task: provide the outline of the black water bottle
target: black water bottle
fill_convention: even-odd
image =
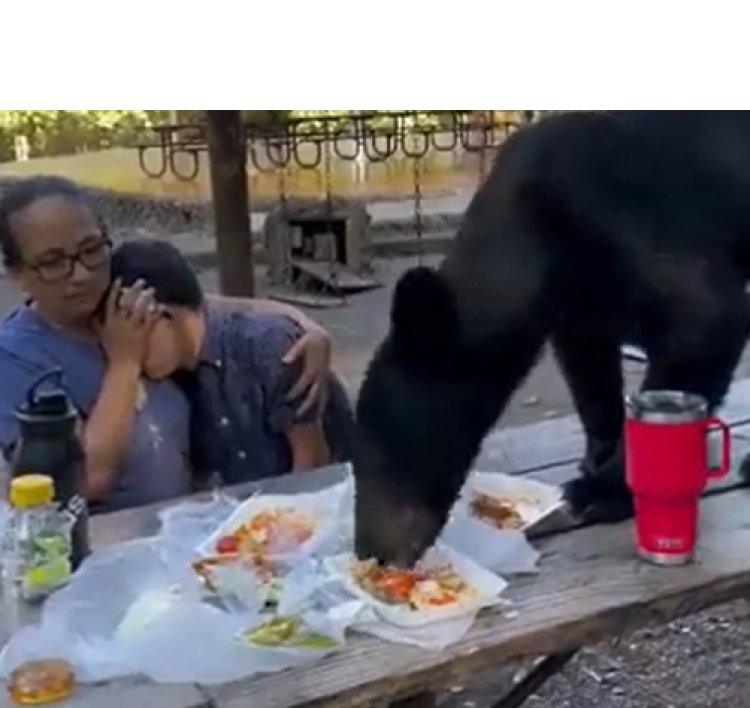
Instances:
[[[26,474],[43,474],[51,476],[54,480],[56,500],[65,512],[71,514],[74,519],[72,530],[72,565],[75,570],[89,552],[88,521],[88,510],[84,495],[85,475],[85,457],[77,429],[77,413],[68,396],[61,385],[63,371],[55,369],[40,377],[28,391],[26,400],[15,410],[20,428],[20,436],[11,458],[11,473],[14,477]]]

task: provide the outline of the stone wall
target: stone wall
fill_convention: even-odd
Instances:
[[[211,205],[172,199],[120,193],[95,189],[88,189],[96,208],[106,222],[111,230],[121,235],[127,235],[127,231],[132,228],[141,231],[177,233],[194,232],[213,232],[213,217]],[[0,196],[15,181],[11,178],[0,178]]]

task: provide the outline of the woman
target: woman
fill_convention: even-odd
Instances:
[[[111,242],[86,193],[73,183],[56,177],[36,177],[18,182],[5,193],[0,203],[0,249],[7,270],[26,295],[29,302],[12,313],[0,326],[0,445],[8,456],[19,434],[14,411],[36,379],[55,366],[63,368],[65,385],[84,422],[83,441],[86,457],[86,492],[95,510],[108,510],[159,501],[191,491],[191,471],[189,467],[189,409],[184,396],[171,381],[151,382],[141,376],[149,333],[158,315],[151,290],[141,281],[125,291],[115,283],[107,297],[106,316],[97,332],[92,329],[93,316],[110,284]],[[328,340],[314,327],[289,356],[306,359],[305,385],[327,375]],[[310,321],[294,312],[308,326]]]

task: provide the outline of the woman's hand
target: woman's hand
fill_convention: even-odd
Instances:
[[[297,410],[297,414],[302,415],[316,405],[321,413],[325,406],[328,390],[328,379],[330,372],[332,345],[331,338],[327,331],[309,319],[305,324],[304,333],[295,343],[284,356],[283,363],[290,364],[302,360],[303,366],[302,373],[287,395],[287,400],[293,400],[305,396]]]
[[[140,367],[145,357],[151,328],[158,317],[159,309],[155,300],[153,290],[147,287],[143,281],[137,281],[131,288],[123,288],[118,280],[112,284],[106,305],[105,318],[99,333],[100,341],[110,364],[123,363]]]

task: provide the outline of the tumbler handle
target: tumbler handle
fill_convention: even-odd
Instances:
[[[730,455],[731,439],[730,430],[726,423],[717,418],[713,417],[708,420],[706,431],[706,436],[718,428],[721,433],[721,459],[718,467],[713,467],[708,461],[708,478],[713,479],[720,478],[726,475],[730,469]]]

